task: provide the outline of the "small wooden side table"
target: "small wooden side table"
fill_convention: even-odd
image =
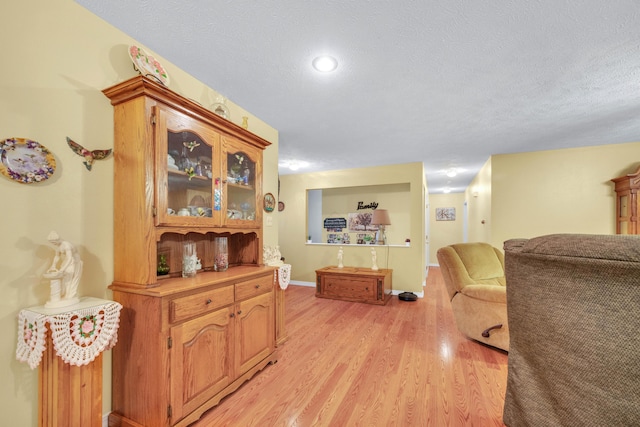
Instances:
[[[358,302],[381,305],[385,305],[391,297],[392,289],[392,269],[383,269],[373,270],[369,268],[344,267],[339,268],[335,265],[316,270],[316,297],[335,299]]]
[[[18,341],[16,353],[17,359],[28,363],[32,369],[39,367],[39,426],[102,427],[102,352],[113,347],[117,341],[117,334],[121,306],[118,302],[85,297],[75,304],[59,308],[33,307],[21,310],[18,317]]]

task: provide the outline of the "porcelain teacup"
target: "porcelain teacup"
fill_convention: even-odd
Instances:
[[[203,207],[195,206],[190,206],[188,207],[191,216],[203,216],[205,211]]]

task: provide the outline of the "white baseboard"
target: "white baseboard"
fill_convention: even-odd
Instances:
[[[315,282],[297,281],[290,281],[290,284],[300,286],[313,287],[317,286]]]
[[[108,418],[109,414],[107,413],[108,414],[104,414],[102,418],[102,427],[108,427]]]

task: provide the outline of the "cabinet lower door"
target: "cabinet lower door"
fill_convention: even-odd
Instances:
[[[228,307],[176,326],[171,329],[171,334],[173,342],[170,352],[171,362],[171,388],[172,424],[184,417],[226,387],[233,379],[233,335],[234,323],[232,307]]]
[[[254,366],[263,359],[273,352],[275,345],[274,305],[273,292],[269,292],[241,302],[237,304],[236,345],[236,365],[238,370],[238,374],[242,374]]]

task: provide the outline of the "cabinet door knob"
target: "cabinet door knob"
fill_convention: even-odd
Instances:
[[[211,299],[207,299],[206,302],[207,306],[208,305],[213,301]]]
[[[240,310],[236,313],[239,315],[243,314],[242,313],[242,311]]]
[[[256,287],[254,288],[259,289],[260,287],[260,285],[258,284],[254,286]]]
[[[236,316],[235,315],[234,313],[230,313],[230,317],[232,318]]]

